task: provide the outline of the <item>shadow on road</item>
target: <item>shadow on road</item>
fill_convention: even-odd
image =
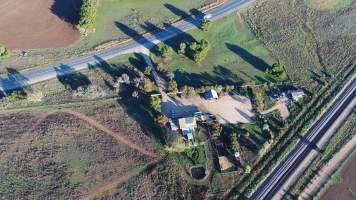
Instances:
[[[20,94],[24,96],[29,92],[32,90],[30,86],[27,85],[28,81],[28,78],[27,78],[14,68],[6,68],[7,73],[7,77],[4,78],[0,77],[0,99],[16,91],[20,93]]]
[[[75,71],[74,69],[66,65],[59,65],[61,66],[57,67],[54,68],[57,74],[57,79],[63,84],[66,89],[75,90],[79,88],[80,87],[84,87],[84,88],[88,87],[91,83],[91,81],[85,75],[80,72]]]

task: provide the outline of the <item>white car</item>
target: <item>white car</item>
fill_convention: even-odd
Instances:
[[[208,20],[212,18],[213,17],[212,14],[205,14],[203,18],[204,20]]]

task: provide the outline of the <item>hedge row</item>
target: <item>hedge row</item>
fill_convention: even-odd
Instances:
[[[80,12],[80,18],[78,24],[79,27],[83,29],[90,30],[92,30],[94,27],[94,23],[96,15],[97,9],[98,0],[83,0]]]

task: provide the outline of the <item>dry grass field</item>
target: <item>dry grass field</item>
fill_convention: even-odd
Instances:
[[[100,105],[80,107],[77,111],[87,115],[95,122],[89,122],[79,118],[67,111],[75,109],[69,108],[64,111],[50,113],[39,111],[19,111],[15,113],[0,113],[1,124],[0,136],[1,140],[0,177],[0,199],[17,199],[21,198],[38,199],[77,199],[93,193],[105,189],[108,185],[129,176],[132,172],[155,159],[153,141],[141,127],[138,123],[125,114],[125,110],[114,102]],[[135,146],[151,152],[154,157],[144,154],[117,139],[119,137],[127,138]],[[97,123],[118,135],[118,137],[113,137],[105,131],[99,129],[92,123]]]
[[[354,55],[356,45],[352,45],[355,38],[354,32],[355,28],[353,21],[356,17],[356,2],[354,1],[344,8],[333,12],[326,12],[310,8],[304,0],[289,1],[269,0],[259,2],[256,6],[249,9],[245,17],[254,33],[263,41],[272,53],[273,57],[284,65],[291,80],[296,81],[301,85],[311,90],[316,88],[318,84],[318,80],[326,73],[331,75],[335,74],[348,64]]]

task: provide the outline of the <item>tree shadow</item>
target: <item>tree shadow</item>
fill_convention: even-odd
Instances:
[[[25,91],[31,91],[31,87],[28,84],[29,79],[14,68],[6,68],[7,72],[7,77],[0,77],[0,98],[5,97],[6,95],[11,93],[15,91],[19,91],[21,94],[26,95],[27,92]]]
[[[146,31],[150,32],[150,29],[151,30],[156,30],[156,34],[153,36],[161,42],[169,46],[176,52],[178,52],[181,43],[187,43],[196,42],[196,41],[191,35],[180,29],[170,24],[166,23],[163,24],[165,28],[161,28],[157,26],[150,22],[145,22],[141,27]],[[164,38],[165,35],[175,35],[175,36],[169,39],[162,39],[160,38]],[[158,52],[153,49],[153,53],[157,54],[158,56]],[[151,32],[152,33],[154,33],[155,32]]]
[[[195,87],[205,86],[212,85],[230,85],[241,86],[244,81],[237,75],[235,74],[230,70],[224,67],[219,65],[220,66],[215,66],[213,71],[214,75],[206,72],[198,73],[189,73],[184,71],[178,70],[174,71],[175,78],[174,78],[178,85],[187,85]]]
[[[154,43],[149,40],[133,29],[124,24],[120,22],[115,22],[115,26],[122,31],[122,32],[130,37],[139,44],[140,44],[148,49],[151,49],[156,46]]]
[[[83,74],[74,70],[74,69],[69,66],[63,64],[58,67],[55,67],[54,70],[56,71],[57,75],[57,79],[64,85],[66,89],[75,90],[79,88],[80,87],[88,87],[91,83],[91,81]]]
[[[269,65],[263,60],[253,55],[246,50],[236,45],[232,44],[226,43],[227,48],[239,56],[245,61],[253,66],[257,69],[264,72]]]
[[[82,0],[55,0],[51,7],[50,8],[51,12],[62,20],[71,24],[74,25],[78,24],[80,16],[80,11],[82,3]]]
[[[202,18],[203,20],[204,13],[195,8],[190,10],[190,13],[187,12],[178,8],[171,4],[167,3],[165,3],[164,6],[174,14],[179,17],[185,21],[194,25],[198,27],[201,22]]]
[[[116,101],[126,109],[126,113],[137,122],[144,131],[147,135],[148,134],[161,144],[165,145],[165,142],[163,138],[163,133],[160,127],[157,126],[155,120],[155,116],[154,112],[151,108],[147,99],[148,98],[141,98],[138,100],[133,100],[131,95],[129,95],[133,92],[133,88],[128,88],[128,90],[124,93],[120,94],[121,98]]]

